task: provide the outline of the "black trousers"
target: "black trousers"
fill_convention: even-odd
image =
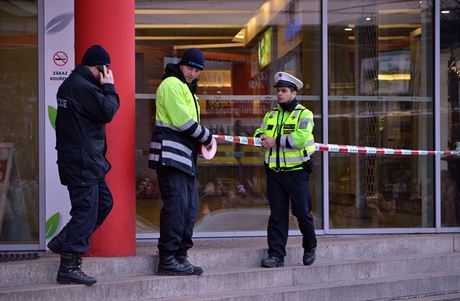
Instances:
[[[283,259],[286,255],[285,249],[288,237],[289,225],[289,200],[291,200],[292,206],[292,213],[297,219],[300,230],[303,236],[303,241],[302,245],[305,250],[309,250],[316,247],[317,243],[312,215],[310,214],[311,204],[309,173],[305,170],[301,170],[282,172],[278,173],[268,169],[267,174],[267,196],[269,201],[271,212],[268,224],[267,235],[269,249],[268,252],[269,256],[274,256]]]
[[[64,252],[85,254],[88,250],[90,237],[94,232],[104,221],[110,212],[113,206],[113,198],[105,180],[103,180],[97,184],[90,186],[67,186],[71,203],[70,220],[64,228],[66,234],[62,249]]]
[[[160,214],[160,234],[158,248],[161,256],[186,256],[188,251],[193,245],[192,237],[193,233],[193,229],[198,211],[198,194],[196,184],[195,177],[171,167],[162,167],[157,170],[158,181],[163,204]]]

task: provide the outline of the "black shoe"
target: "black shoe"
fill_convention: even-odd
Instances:
[[[54,236],[52,240],[48,242],[47,246],[53,253],[58,254],[62,254],[62,244],[65,239],[65,233],[64,228],[63,230],[55,236]]]
[[[192,265],[189,261],[188,261],[186,256],[178,256],[177,258],[176,256],[177,261],[181,264],[187,267],[190,266],[193,268],[193,272],[192,275],[199,275],[203,274],[204,271],[202,267]]]
[[[157,274],[159,275],[170,276],[184,276],[193,275],[194,271],[193,266],[191,265],[187,265],[189,266],[179,263],[179,262],[175,257],[171,255],[172,256],[160,256],[160,262],[159,262]]]
[[[316,248],[314,248],[312,249],[307,251],[307,250],[304,251],[303,260],[303,264],[307,266],[311,265],[314,263],[316,256]]]
[[[81,270],[81,266],[82,260],[78,254],[70,253],[63,253],[61,256],[61,261],[57,277],[57,282],[61,284],[80,284],[91,285],[95,284],[97,280],[93,277],[88,276]]]
[[[261,263],[262,267],[268,268],[283,267],[284,265],[284,261],[278,257],[272,256],[267,257],[269,258],[263,259]]]

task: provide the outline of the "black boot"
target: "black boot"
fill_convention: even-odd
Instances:
[[[191,275],[192,275],[194,271],[192,266],[191,265],[187,266],[183,264],[179,263],[179,262],[173,255],[165,256],[160,255],[160,261],[158,266],[158,270],[157,274],[160,275],[170,276]]]
[[[202,267],[192,265],[189,261],[188,261],[186,256],[177,256],[176,258],[179,263],[182,264],[187,267],[190,266],[193,268],[193,272],[192,275],[199,275],[203,274],[204,271]]]
[[[269,268],[283,267],[284,265],[284,260],[274,256],[268,256],[268,257],[262,260],[261,265],[262,267]]]
[[[96,282],[96,278],[88,276],[81,270],[81,266],[82,260],[79,255],[75,253],[62,253],[60,265],[57,277],[57,282],[61,284],[72,284],[70,283],[79,284],[92,285]]]
[[[303,260],[303,264],[307,266],[311,265],[314,263],[316,256],[316,248],[314,248],[310,250],[306,250],[304,251]]]
[[[64,228],[55,236],[54,236],[52,240],[48,242],[47,246],[53,253],[58,254],[62,254],[62,245],[65,240],[66,235],[65,228]]]

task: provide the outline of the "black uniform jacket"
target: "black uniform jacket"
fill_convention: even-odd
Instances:
[[[58,105],[56,123],[56,148],[58,157],[57,161],[61,183],[68,186],[79,186],[94,185],[104,178],[111,167],[105,156],[107,149],[105,124],[110,122],[119,108],[119,99],[113,84],[105,84],[101,86],[99,82],[87,67],[79,65],[61,85],[57,93],[57,101]]]

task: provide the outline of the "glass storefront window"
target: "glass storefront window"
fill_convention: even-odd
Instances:
[[[328,100],[329,114],[329,143],[411,149],[433,149],[433,36],[432,5],[428,1],[348,1],[330,0],[328,4],[329,74]],[[373,228],[434,227],[434,162],[432,157],[388,156],[339,154],[329,153],[329,174],[330,228]]]
[[[459,86],[460,80],[460,36],[459,32],[460,24],[460,2],[449,0],[443,0],[440,5],[441,9],[440,44],[440,56],[441,60],[440,64],[441,122],[441,149],[460,150],[460,99],[459,94],[460,90]],[[441,164],[441,222],[442,226],[447,227],[460,226],[460,158],[456,156],[442,157]]]
[[[39,208],[38,179],[39,175],[38,164],[38,74],[37,1],[3,1],[0,10],[0,154],[0,244],[23,244],[38,243],[39,231]]]
[[[137,189],[137,215],[138,233],[159,232],[159,214],[162,204],[154,172],[148,168],[148,148],[153,126],[155,91],[160,83],[165,64],[178,61],[184,50],[191,47],[200,47],[206,56],[206,67],[200,76],[198,95],[200,99],[203,124],[216,134],[252,136],[266,112],[277,103],[273,87],[273,75],[279,71],[289,72],[301,79],[305,85],[298,98],[300,102],[315,113],[315,139],[322,141],[320,93],[321,89],[321,62],[320,1],[222,1],[217,4],[213,1],[197,1],[184,6],[182,1],[152,1],[136,0],[136,92],[138,96],[136,105]],[[263,165],[263,151],[258,148],[219,141],[217,156],[211,161],[199,160],[199,187],[201,207],[194,232],[266,231],[269,211],[265,193],[265,173]],[[316,153],[313,160],[315,170],[311,180],[313,211],[317,227],[322,229],[322,184],[321,153]],[[291,222],[291,229],[297,229],[297,222]]]

